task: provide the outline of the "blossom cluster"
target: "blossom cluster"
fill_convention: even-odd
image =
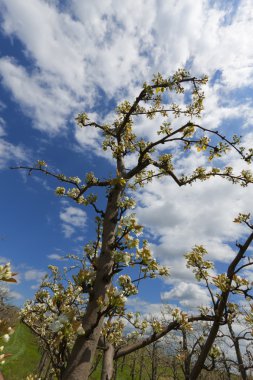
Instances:
[[[115,319],[109,319],[105,321],[102,330],[102,334],[106,339],[108,342],[116,345],[120,344],[123,340],[123,331],[125,327],[125,325],[122,319],[118,318],[113,318]]]
[[[180,325],[180,329],[183,330],[187,331],[191,331],[193,330],[192,323],[191,324],[188,320],[188,314],[185,312],[184,312],[177,307],[173,309],[171,314],[172,314],[173,319],[179,323]]]
[[[72,346],[76,336],[85,334],[81,321],[83,312],[82,309],[85,303],[82,287],[76,285],[62,275],[57,266],[49,265],[51,275],[46,277],[42,282],[32,301],[28,301],[20,312],[21,320],[33,330],[40,338],[42,347],[47,351],[51,359],[54,371],[58,373],[62,367],[66,365],[67,352]]]
[[[15,273],[12,272],[11,269],[10,263],[7,263],[3,265],[0,265],[0,281],[11,282],[16,282],[15,278],[14,280]]]
[[[10,263],[6,263],[5,265],[0,265],[0,281],[9,282],[16,282],[16,279],[13,277],[17,274],[12,272]],[[10,339],[10,336],[14,333],[14,329],[10,326],[7,325],[9,324],[7,320],[0,320],[0,330],[5,333],[0,337],[0,339],[3,343],[7,343]],[[5,362],[5,358],[9,356],[9,354],[7,353],[3,353],[4,349],[4,345],[0,345],[0,364],[4,364]]]
[[[213,344],[209,352],[209,356],[213,358],[214,359],[216,359],[220,357],[222,353],[221,349],[217,344]]]
[[[185,255],[187,268],[191,268],[192,269],[196,279],[199,281],[203,280],[201,279],[206,279],[209,275],[209,271],[214,268],[214,264],[210,261],[206,260],[204,260],[204,257],[207,253],[206,249],[201,245],[196,245],[192,250],[192,251],[186,254]]]

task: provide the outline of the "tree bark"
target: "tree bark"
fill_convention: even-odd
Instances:
[[[111,343],[107,343],[106,350],[105,348],[103,359],[102,369],[101,376],[101,380],[111,380],[113,379],[114,371],[114,348],[112,344]]]
[[[104,320],[104,314],[97,302],[99,298],[106,300],[106,291],[110,288],[111,284],[112,273],[114,262],[112,255],[114,241],[117,223],[118,221],[119,201],[124,188],[119,185],[115,185],[115,187],[110,191],[103,223],[102,246],[100,256],[97,263],[97,273],[91,293],[86,312],[82,322],[83,327],[85,331],[84,335],[77,338],[74,345],[66,368],[63,372],[62,380],[87,380],[90,372]]]
[[[117,379],[118,369],[118,362],[116,359],[114,367],[114,371],[113,380],[116,380]]]
[[[136,351],[149,345],[152,343],[157,341],[162,338],[170,332],[170,331],[179,329],[180,327],[180,323],[176,321],[171,321],[161,332],[157,333],[154,333],[151,335],[134,343],[130,344],[127,344],[121,347],[115,352],[114,359],[117,359],[124,356]],[[192,316],[188,318],[189,323],[190,322],[201,321],[213,321],[215,317],[211,316],[208,316],[198,315],[196,316]]]
[[[224,365],[226,372],[226,380],[230,380],[232,379],[231,374],[230,368],[227,362],[226,357],[223,351],[222,353]]]
[[[238,368],[240,373],[243,380],[247,380],[248,379],[246,371],[244,365],[240,348],[239,341],[235,335],[231,323],[228,323],[228,328],[233,342],[237,358]]]
[[[152,345],[152,351],[151,356],[152,354],[151,367],[151,380],[157,380],[157,345],[155,341]]]
[[[183,340],[183,344],[184,358],[184,370],[185,380],[189,380],[190,378],[190,358],[188,350],[187,334],[186,333],[183,329],[182,332]]]
[[[121,364],[120,370],[122,373],[125,365],[126,356],[123,356]]]
[[[144,351],[143,353],[142,351],[140,360],[139,373],[139,380],[142,380],[143,364],[144,360]]]
[[[44,350],[42,355],[38,366],[37,371],[38,376],[41,376],[46,363],[47,358],[47,354],[48,355],[46,350]]]
[[[131,380],[134,380],[135,376],[136,361],[136,356],[134,356],[133,361],[131,368],[131,373],[130,377],[131,375]]]

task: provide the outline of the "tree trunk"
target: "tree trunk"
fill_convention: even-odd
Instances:
[[[172,370],[173,374],[173,380],[178,380],[178,365],[177,361],[175,357],[173,357],[171,361]]]
[[[143,364],[144,360],[144,352],[142,351],[140,360],[139,375],[139,380],[142,380]]]
[[[120,370],[122,373],[124,368],[126,357],[124,354],[121,364]]]
[[[52,368],[52,363],[50,357],[47,357],[47,359],[45,363],[45,367],[44,367],[42,372],[41,377],[47,379],[49,378],[49,373]]]
[[[117,379],[118,367],[118,362],[116,359],[114,367],[114,373],[113,380],[116,380]]]
[[[101,376],[101,380],[111,380],[113,379],[114,369],[114,348],[112,344],[111,343],[107,343],[106,348],[104,352],[102,368]]]
[[[191,372],[189,380],[194,380],[198,379],[199,376],[209,352],[213,344],[219,330],[221,318],[227,302],[228,295],[227,293],[227,296],[222,299],[220,304],[219,311],[217,314],[216,320],[213,323],[206,341],[194,366]]]
[[[154,343],[152,345],[152,358],[151,365],[152,365],[151,372],[152,370],[151,375],[151,380],[157,380],[157,345],[158,344]]]
[[[188,345],[186,332],[183,330],[182,329],[183,342],[184,360],[184,370],[185,380],[189,380],[190,378],[190,358],[188,350]]]
[[[136,357],[134,354],[133,363],[131,369],[131,380],[134,380],[135,376],[135,372],[136,362]]]
[[[226,357],[223,351],[222,354],[224,365],[226,372],[226,380],[230,380],[232,379],[231,374],[230,368],[228,364],[227,363]]]
[[[231,324],[229,321],[228,326],[229,330],[234,346],[237,358],[238,368],[240,373],[243,380],[247,380],[248,379],[246,371],[244,365],[240,348],[239,341],[235,335]]]
[[[104,320],[104,315],[98,303],[98,299],[107,300],[106,292],[111,286],[112,271],[114,262],[112,255],[113,246],[115,237],[115,233],[118,220],[119,201],[124,188],[119,185],[115,185],[108,195],[108,201],[103,223],[103,229],[101,253],[97,263],[97,273],[96,277],[84,317],[82,323],[85,333],[83,336],[78,336],[73,347],[67,366],[63,373],[62,380],[87,380],[90,372]]]
[[[40,360],[39,364],[37,368],[37,373],[40,378],[42,374],[46,364],[47,358],[48,355],[46,350],[44,350]]]

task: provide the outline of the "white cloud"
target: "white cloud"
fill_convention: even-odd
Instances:
[[[5,86],[10,89],[15,100],[22,106],[25,113],[33,118],[33,124],[35,128],[47,132],[52,135],[66,128],[66,120],[71,111],[71,107],[75,108],[76,103],[69,93],[69,90],[61,90],[60,86],[55,83],[55,80],[50,81],[49,74],[44,81],[41,73],[35,72],[31,77],[22,66],[18,65],[15,61],[8,58],[4,58],[0,60],[0,73],[2,77],[2,81]]]
[[[207,293],[206,289],[202,287],[197,284],[181,282],[178,284],[170,291],[165,292],[161,293],[161,298],[164,302],[169,301],[177,300],[179,302],[180,306],[185,307],[192,308],[200,306],[200,305],[209,306],[210,302],[210,298]]]
[[[47,255],[48,258],[54,260],[62,260],[63,258],[64,257],[56,253],[51,254]]]
[[[57,7],[58,2],[37,0],[26,2],[2,0],[2,27],[5,34],[11,38],[18,38],[23,45],[25,58],[30,63],[29,68],[12,57],[1,57],[0,62],[0,73],[3,85],[10,90],[14,99],[32,119],[34,128],[54,135],[66,130],[67,121],[76,113],[91,108],[96,119],[100,111],[103,115],[111,111],[107,101],[136,97],[141,82],[150,79],[153,73],[159,71],[167,76],[190,61],[194,75],[206,73],[211,77],[218,69],[221,75],[215,84],[207,86],[206,110],[202,121],[206,127],[216,128],[226,121],[241,121],[243,127],[253,126],[252,100],[243,95],[239,97],[232,91],[252,87],[253,71],[253,58],[251,37],[253,33],[253,14],[251,0],[241,0],[237,8],[230,2],[223,3],[204,0],[163,1],[147,0],[130,0],[123,5],[117,0],[94,1],[90,2],[71,0],[63,10]],[[211,259],[228,262],[234,254],[230,244],[245,231],[231,222],[238,212],[251,212],[250,200],[253,196],[251,188],[243,189],[217,179],[185,188],[179,188],[168,179],[159,182],[155,181],[139,194],[140,205],[137,209],[138,218],[159,241],[153,245],[156,256],[172,267],[171,283],[177,284],[192,280],[191,272],[185,270],[183,254],[195,244],[205,244],[209,250]],[[86,213],[78,208],[66,207],[60,214],[64,235],[69,237],[86,225]],[[12,145],[4,136],[4,130],[0,125],[0,167],[4,167],[11,158],[17,160],[25,158],[24,148]],[[74,129],[75,140],[85,149],[90,148],[100,156],[98,130]],[[190,170],[207,162],[194,152],[190,158],[180,157],[177,164],[182,169]],[[153,123],[138,121],[138,136],[154,137]],[[241,163],[231,155],[233,165],[240,169]],[[252,134],[248,134],[247,145],[252,139]],[[93,105],[98,105],[95,115]]]
[[[86,222],[87,218],[86,212],[76,207],[68,206],[63,209],[60,213],[60,219],[63,223],[62,226],[63,232],[66,238],[67,238],[71,237],[74,233],[75,231],[79,231],[78,232],[86,226]]]
[[[1,116],[0,119],[0,137],[2,137],[6,135],[5,131],[4,130],[5,122],[3,118]]]
[[[17,164],[17,162],[22,162],[27,161],[27,154],[25,150],[22,146],[16,146],[13,144],[5,140],[0,138],[0,169],[5,169],[11,164]]]
[[[84,227],[86,223],[86,212],[78,208],[69,206],[70,207],[66,207],[65,210],[60,213],[60,219],[64,222],[69,224],[75,227]]]
[[[24,147],[20,145],[15,145],[11,143],[6,140],[5,123],[4,119],[0,117],[0,169],[5,169],[11,164],[17,164],[17,162],[22,162],[27,161],[28,157],[28,154]]]
[[[163,305],[162,303],[150,303],[144,300],[140,297],[131,297],[127,299],[127,306],[131,312],[141,312],[142,317],[150,317],[150,316],[154,317],[161,318]]]
[[[167,178],[162,181],[154,181],[138,194],[139,204],[136,210],[139,221],[151,237],[152,247],[154,254],[161,263],[169,266],[171,275],[165,282],[176,287],[170,294],[171,295],[185,288],[185,283],[191,284],[188,288],[196,286],[196,281],[190,269],[186,269],[185,253],[190,251],[195,244],[204,245],[208,252],[208,260],[214,260],[217,264],[222,263],[226,266],[234,256],[235,242],[243,240],[243,235],[248,231],[240,225],[233,223],[233,219],[241,212],[253,212],[250,200],[253,196],[253,190],[251,186],[244,188],[230,184],[224,180],[216,178],[203,183],[196,183],[192,186],[183,187],[179,188],[171,179]],[[181,305],[189,306],[185,297],[181,301]],[[204,293],[202,299],[204,301]]]
[[[20,300],[24,298],[24,297],[25,296],[20,293],[15,291],[9,291],[8,296],[12,299],[16,300]]]
[[[31,289],[36,290],[37,290],[40,284],[44,277],[47,273],[46,271],[35,269],[29,269],[22,274],[22,278],[23,278],[27,281],[32,282]]]
[[[14,97],[32,117],[36,128],[55,134],[66,127],[66,120],[76,112],[95,104],[104,98],[97,90],[97,85],[110,97],[121,99],[135,95],[140,83],[150,78],[153,72],[159,71],[167,75],[190,60],[195,74],[206,72],[212,76],[218,68],[222,74],[221,81],[224,88],[214,88],[214,105],[220,107],[219,100],[223,99],[225,90],[228,99],[230,89],[250,85],[252,81],[252,53],[250,36],[253,30],[251,2],[247,0],[242,0],[237,8],[231,4],[210,3],[206,0],[189,0],[168,2],[149,0],[130,0],[122,6],[117,0],[83,2],[76,0],[69,1],[64,10],[57,7],[57,2],[34,0],[32,4],[24,2],[2,0],[3,30],[7,36],[18,38],[23,44],[26,58],[33,62],[33,69],[26,70],[21,64],[8,57],[3,57],[0,61],[0,70],[5,86],[10,89]],[[224,117],[235,116],[237,108],[228,106],[219,110]],[[86,145],[96,145],[96,132],[89,132]],[[211,114],[219,115],[217,110]],[[212,90],[208,90],[212,99]],[[82,138],[78,132],[76,138]]]
[[[62,229],[63,233],[66,238],[69,238],[74,234],[75,230],[73,227],[67,224],[62,224]]]
[[[24,147],[20,145],[15,145],[11,143],[6,140],[5,121],[1,116],[0,118],[0,169],[5,169],[9,166],[8,165],[16,163],[21,161],[22,162],[27,161],[28,157],[28,154]]]
[[[5,263],[10,262],[10,260],[5,257],[1,256],[0,259],[0,264],[7,264]]]
[[[41,270],[34,269],[30,269],[24,272],[24,279],[27,281],[36,281],[40,282],[42,278],[46,275],[46,272]]]

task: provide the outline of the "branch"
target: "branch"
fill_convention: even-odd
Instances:
[[[125,127],[129,121],[131,116],[136,112],[137,107],[142,100],[145,100],[145,96],[147,95],[147,90],[148,89],[144,88],[137,97],[135,101],[132,105],[127,113],[126,113],[124,118],[119,127],[117,132],[117,136],[121,135]],[[169,81],[165,81],[164,83],[147,86],[153,89],[160,88],[165,88],[165,89],[170,87],[174,84],[176,85],[180,85],[181,83],[190,82],[194,83],[195,85],[195,82],[201,82],[201,80],[197,80],[194,76],[189,78],[184,78],[178,81],[171,82]]]
[[[95,203],[93,202],[91,203],[90,203],[92,207],[93,207],[96,212],[97,213],[101,215],[103,218],[105,215],[104,211],[100,210],[97,208]]]
[[[222,319],[224,311],[226,307],[228,299],[231,289],[231,285],[236,268],[240,261],[243,257],[249,246],[253,240],[253,231],[247,239],[244,244],[240,247],[239,251],[234,259],[229,266],[227,272],[227,276],[229,280],[227,290],[221,292],[218,301],[217,307],[215,311],[215,318],[212,326],[209,332],[209,334],[198,358],[192,369],[190,376],[190,380],[194,380],[197,379],[202,369],[206,359],[216,337],[219,330],[220,323]]]
[[[170,323],[159,333],[154,333],[148,337],[138,341],[137,342],[132,344],[126,345],[120,348],[115,352],[114,359],[117,359],[125,355],[129,354],[152,343],[160,339],[166,335],[171,331],[180,329],[181,325],[180,322],[174,321]],[[203,321],[210,321],[214,320],[215,317],[211,316],[206,316],[201,315],[197,316],[193,316],[188,318],[188,322]]]
[[[234,274],[236,274],[241,270],[246,267],[253,265],[253,262],[248,262],[250,263],[247,263],[241,266],[236,270],[235,270]]]
[[[28,171],[28,175],[31,175],[33,171],[39,171],[45,174],[46,175],[53,177],[59,180],[60,181],[67,183],[69,183],[75,186],[80,190],[80,188],[76,182],[70,179],[69,179],[61,174],[56,174],[49,171],[40,166],[41,167],[33,167],[23,166],[20,166],[16,167],[10,167],[10,169],[15,170],[26,170]]]
[[[187,123],[169,134],[166,134],[165,136],[158,140],[154,142],[149,144],[141,153],[138,161],[138,165],[141,161],[142,163],[142,158],[156,146],[164,143],[167,142],[167,139],[178,133],[183,131],[183,130],[191,125],[191,123],[187,122]]]
[[[62,182],[71,184],[76,187],[79,191],[78,197],[74,198],[76,200],[90,188],[95,187],[105,187],[110,185],[112,183],[109,181],[98,181],[93,183],[89,183],[84,187],[80,186],[73,180],[61,174],[57,174],[52,172],[45,169],[41,166],[39,167],[20,166],[16,167],[10,167],[10,169],[15,170],[27,170],[29,176],[34,171],[38,171],[43,173],[48,176],[50,176]],[[101,213],[100,211],[97,212]]]
[[[171,112],[175,112],[175,110],[171,109],[160,109],[158,110],[154,110],[139,112],[135,112],[130,115],[132,116],[143,115],[147,115],[156,113]],[[189,112],[187,111],[179,111],[181,115],[182,114],[189,114]],[[197,113],[193,113],[193,115],[197,115],[199,113],[195,112]],[[122,114],[126,114],[126,112],[121,112]],[[152,100],[156,100],[154,99],[149,99]],[[158,86],[156,87],[160,87],[162,86]]]
[[[219,131],[214,131],[209,129],[196,124],[194,124],[194,126],[202,130],[211,134],[215,134],[217,136],[222,140],[224,141],[239,153],[243,158],[244,159],[246,158],[240,150],[236,147],[235,143],[233,143],[230,141],[224,136],[219,133]]]

